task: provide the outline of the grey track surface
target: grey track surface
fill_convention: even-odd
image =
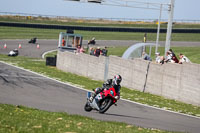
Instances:
[[[37,43],[40,44],[40,49],[38,49],[36,48],[36,44],[30,44],[29,45],[28,40],[0,40],[0,54],[8,54],[9,52],[10,51],[16,48],[18,48],[18,44],[21,44],[23,48],[19,49],[19,55],[23,56],[27,56],[32,57],[41,58],[41,55],[45,52],[50,50],[54,50],[57,48],[58,40],[38,40]],[[132,41],[108,40],[109,41],[103,40],[97,40],[97,44],[93,46],[105,46],[111,47],[118,46],[130,46],[136,43],[141,43],[137,41]],[[198,42],[172,42],[171,46],[192,46],[190,47],[196,46],[200,46],[200,43]],[[87,40],[86,40],[82,42],[85,47],[87,44]],[[6,42],[7,46],[7,49],[4,49],[3,47]],[[160,42],[160,45],[163,46],[164,46],[165,42]],[[94,45],[90,45],[92,46]]]
[[[18,105],[18,104],[39,109],[51,111],[62,111],[67,112],[71,114],[78,114],[91,117],[97,119],[101,120],[118,121],[139,126],[153,128],[176,131],[183,131],[195,133],[199,133],[200,129],[200,119],[172,113],[151,108],[120,100],[117,107],[111,107],[106,114],[100,114],[94,111],[89,113],[85,112],[83,109],[86,99],[86,92],[70,86],[62,84],[28,72],[0,63],[0,103],[4,103]],[[58,40],[37,40],[40,45],[40,49],[36,49],[36,44],[28,44],[28,40],[0,40],[0,54],[8,54],[9,51],[18,48],[18,43],[22,44],[22,48],[19,51],[19,55],[24,56],[40,58],[43,53],[47,51],[56,49],[57,47]],[[97,46],[129,46],[138,42],[135,41],[120,41],[110,40],[112,41],[97,40]],[[200,43],[196,42],[172,42],[172,46],[200,46]],[[3,46],[6,42],[8,48],[4,50]],[[83,44],[86,45],[88,41],[84,41]],[[161,42],[161,45],[164,45],[164,42]]]
[[[77,114],[90,117],[101,120],[116,121],[123,122],[139,126],[150,128],[154,128],[172,131],[179,131],[195,133],[199,133],[200,129],[200,119],[179,114],[163,111],[156,109],[120,100],[118,102],[118,106],[113,106],[104,114],[100,114],[95,111],[89,112],[85,112],[83,108],[86,101],[86,92],[71,86],[57,82],[53,80],[19,69],[12,66],[9,66],[3,63],[0,63],[0,103],[3,103],[17,105],[22,105],[26,106],[50,111],[67,112],[71,114]]]

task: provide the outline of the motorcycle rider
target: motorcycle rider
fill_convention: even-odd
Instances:
[[[96,96],[98,94],[104,90],[104,89],[108,89],[112,87],[114,88],[117,94],[117,96],[115,96],[115,99],[119,100],[120,98],[120,93],[121,85],[120,84],[122,80],[122,77],[119,75],[115,75],[113,79],[106,79],[108,80],[104,83],[102,88],[97,88],[93,91],[95,92],[93,96],[90,97],[90,101],[92,101]]]

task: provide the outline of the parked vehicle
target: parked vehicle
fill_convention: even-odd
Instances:
[[[117,99],[115,98],[117,95],[117,94],[114,88],[109,88],[111,89],[105,89],[94,97],[92,101],[89,99],[91,99],[90,97],[92,96],[92,92],[88,92],[87,97],[87,101],[84,107],[85,111],[89,112],[93,110],[96,110],[100,112],[98,113],[105,113],[114,103],[116,106]]]

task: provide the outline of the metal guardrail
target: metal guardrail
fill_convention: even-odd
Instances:
[[[153,33],[157,33],[157,29],[155,28],[125,28],[107,27],[98,27],[80,26],[70,26],[58,25],[40,24],[34,24],[18,23],[4,22],[0,22],[0,26],[20,27],[29,28],[33,28],[50,29],[54,29],[71,30],[77,30],[92,31],[96,31],[113,32],[140,32]],[[175,33],[200,33],[200,29],[173,29],[172,32]],[[160,32],[161,33],[166,33],[167,29],[162,29],[161,27]]]

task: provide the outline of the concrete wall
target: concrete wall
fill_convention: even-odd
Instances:
[[[85,54],[75,54],[71,52],[64,52],[58,51],[57,58],[57,68],[66,72],[69,72],[84,76],[89,77],[93,79],[99,80],[103,80],[104,78],[105,61],[105,57],[99,57],[92,56]]]
[[[104,57],[97,57],[84,54],[76,54],[68,52],[62,52],[58,51],[57,60],[57,68],[67,72],[69,72],[84,76],[89,77],[96,80],[104,80],[104,78],[113,78],[114,75],[118,74],[122,75],[123,79],[122,82],[122,86],[147,92],[158,95],[192,104],[196,105],[200,105],[200,64],[172,64],[168,63],[168,64],[161,65],[146,61],[138,59],[130,60],[126,60],[119,57],[114,56]],[[105,71],[109,71],[107,75],[104,75]],[[107,66],[105,65],[107,61]]]
[[[146,74],[148,63],[147,61],[135,60],[126,60],[119,57],[114,56],[110,56],[109,59],[109,69],[108,76],[109,78],[113,78],[114,75],[119,74],[123,77],[122,86],[124,86],[130,88],[134,88],[138,90],[143,91],[146,77]]]
[[[147,81],[146,91],[155,94],[163,96],[169,98],[197,105],[200,105],[200,65],[198,64],[187,64],[187,63],[182,65],[178,64],[170,64],[170,63],[162,65],[151,63],[149,69]]]

